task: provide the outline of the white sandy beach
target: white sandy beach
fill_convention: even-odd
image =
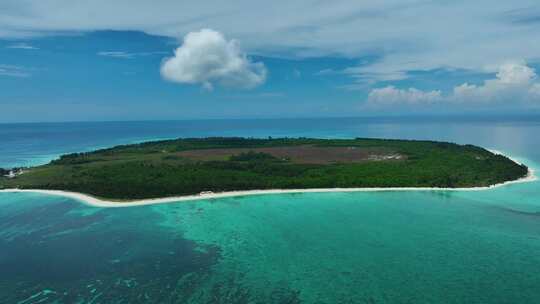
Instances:
[[[493,189],[512,184],[532,182],[537,180],[534,169],[529,168],[528,175],[520,179],[485,187],[459,188],[415,187],[366,188],[328,188],[306,189],[281,189],[259,190],[235,191],[216,193],[212,193],[197,195],[180,196],[150,199],[127,201],[116,201],[104,200],[85,194],[74,192],[55,190],[25,189],[8,189],[0,190],[0,193],[25,193],[25,192],[59,196],[71,198],[91,206],[100,207],[129,207],[176,202],[200,200],[226,198],[233,197],[259,195],[276,194],[311,193],[346,192],[373,192],[396,191],[481,191]],[[501,151],[489,150],[494,153],[504,155]],[[518,164],[522,163],[508,156],[506,156]]]

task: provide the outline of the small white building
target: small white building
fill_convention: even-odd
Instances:
[[[11,170],[10,169],[9,174],[5,175],[4,176],[11,179],[11,178],[15,178],[18,175],[22,174],[24,172],[21,170],[17,171],[13,170]]]

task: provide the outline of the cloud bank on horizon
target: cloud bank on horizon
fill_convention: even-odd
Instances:
[[[378,106],[402,104],[415,105],[426,105],[446,102],[456,104],[465,102],[475,104],[498,103],[529,103],[540,102],[540,83],[535,70],[529,67],[524,63],[507,63],[500,66],[495,78],[486,80],[482,85],[477,85],[466,83],[454,87],[452,92],[445,96],[440,90],[424,91],[415,88],[399,89],[393,86],[388,86],[371,90],[368,96],[367,106]]]

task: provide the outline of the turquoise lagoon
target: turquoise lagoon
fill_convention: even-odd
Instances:
[[[69,199],[29,193],[0,193],[0,303],[540,303],[540,182],[532,182],[483,191],[427,191],[340,193],[315,193],[253,196],[124,208],[94,208]],[[351,119],[344,122],[334,120],[269,122],[248,121],[231,123],[239,128],[202,124],[206,128],[190,126],[193,136],[224,135],[276,136],[281,135],[331,137],[378,137],[411,138],[416,131],[417,137],[479,144],[518,156],[530,166],[540,169],[540,142],[533,136],[540,131],[540,123],[534,120],[438,121],[356,121]],[[25,150],[24,155],[36,159],[50,152],[47,147],[29,148],[18,146],[9,149]],[[138,140],[130,132],[118,131],[114,141]],[[67,151],[81,143],[67,140],[65,145],[53,148]],[[170,136],[161,132],[164,123],[156,123],[155,137]],[[106,127],[83,125],[91,135]],[[102,142],[87,142],[88,147],[112,144],[101,138]],[[65,132],[60,124],[54,128],[56,137]],[[9,162],[13,155],[0,154],[0,161]],[[182,122],[168,122],[179,129]],[[136,129],[127,122],[123,129]]]

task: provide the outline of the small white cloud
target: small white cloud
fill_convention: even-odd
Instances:
[[[536,78],[536,74],[534,70],[526,65],[525,63],[508,63],[501,66],[496,76],[498,81],[503,84],[527,84]]]
[[[319,71],[314,74],[316,76],[323,76],[327,75],[338,74],[339,72],[332,69],[327,68]]]
[[[265,82],[267,71],[263,63],[250,61],[246,54],[242,53],[238,43],[234,40],[227,41],[221,33],[208,29],[204,29],[197,32],[190,32],[185,36],[183,44],[175,50],[174,56],[165,60],[161,67],[161,73],[164,78],[172,82],[191,84],[200,84],[207,89],[212,89],[215,84],[231,87],[246,88],[253,88]]]
[[[28,44],[26,43],[17,43],[15,44],[9,45],[5,48],[12,49],[19,49],[32,50],[36,50],[40,49],[36,47]]]
[[[14,77],[23,78],[30,77],[31,75],[30,71],[27,68],[19,66],[14,65],[10,65],[0,64],[0,76]]]
[[[402,103],[409,104],[417,104],[434,103],[438,102],[442,100],[442,96],[441,91],[422,91],[414,88],[404,89],[399,89],[392,86],[386,86],[388,87],[374,89],[369,93],[368,98],[368,103],[372,105],[393,105]]]

